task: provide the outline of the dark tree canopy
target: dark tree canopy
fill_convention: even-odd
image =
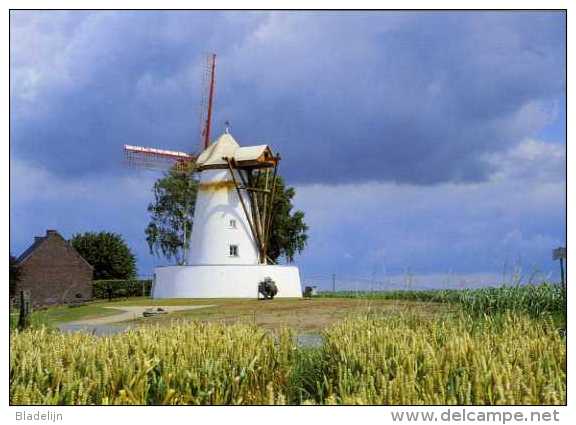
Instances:
[[[154,201],[149,205],[148,210],[151,214],[151,220],[145,232],[151,253],[170,259],[175,259],[178,264],[183,264],[186,254],[187,247],[184,241],[189,241],[193,223],[193,217],[198,188],[198,181],[195,177],[195,170],[192,168],[185,173],[172,170],[154,184]],[[293,211],[292,200],[296,191],[290,187],[286,188],[282,178],[277,175],[276,192],[272,214],[272,225],[268,247],[268,256],[276,262],[282,256],[289,262],[294,261],[295,255],[301,253],[306,247],[308,226],[304,223],[304,213],[300,211]]]
[[[151,215],[150,222],[145,230],[147,242],[151,253],[158,256],[162,255],[169,260],[174,259],[177,264],[184,264],[193,223],[194,210],[198,187],[198,182],[195,178],[195,165],[191,162],[185,171],[174,169],[170,170],[165,176],[156,181],[153,188],[154,200],[148,207],[148,211]]]
[[[295,190],[291,187],[286,188],[284,181],[281,176],[276,176],[276,186],[274,202],[272,209],[273,214],[272,216],[271,231],[268,246],[268,257],[277,262],[280,257],[284,257],[289,262],[293,262],[296,254],[300,254],[304,249],[306,245],[308,236],[307,235],[308,226],[304,223],[304,213],[298,210],[293,212],[292,200],[295,195]]]
[[[132,279],[136,277],[136,261],[135,257],[121,236],[115,233],[103,232],[85,232],[87,233],[74,235],[70,241],[72,245],[84,259],[94,267],[94,272],[93,277],[95,280],[108,279]]]

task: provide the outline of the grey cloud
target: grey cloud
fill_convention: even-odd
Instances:
[[[542,128],[549,118],[548,110],[564,91],[564,13],[248,13],[93,13],[65,33],[69,41],[62,50],[62,40],[43,48],[63,57],[56,65],[68,75],[66,81],[39,86],[33,107],[13,93],[12,142],[14,156],[41,163],[62,176],[119,172],[120,145],[127,143],[191,150],[197,146],[200,52],[215,49],[219,54],[215,127],[220,132],[226,119],[232,122],[233,133],[242,145],[267,141],[283,154],[282,172],[293,184],[391,181],[424,185],[446,182],[486,181],[495,166],[484,158],[488,154],[503,151]],[[13,57],[13,73],[25,75],[32,69],[50,72],[39,63],[22,58],[32,52],[20,49]],[[36,25],[36,36],[42,37],[46,29]],[[13,92],[23,88],[13,79]]]
[[[336,186],[310,185],[297,188],[296,206],[304,210],[310,227],[309,248],[299,262],[304,275],[336,273],[340,275],[368,276],[373,269],[380,274],[402,274],[408,271],[419,274],[436,273],[476,273],[480,272],[509,273],[514,266],[520,266],[524,273],[540,272],[556,274],[557,270],[550,256],[551,249],[564,243],[566,227],[563,204],[566,188],[561,175],[540,174],[528,180],[523,179],[527,170],[536,166],[533,162],[525,161],[526,153],[546,151],[550,146],[536,141],[526,141],[518,148],[500,155],[499,160],[509,162],[508,167],[512,172],[484,182],[459,184],[445,183],[433,186],[399,185],[388,183],[349,184]],[[562,156],[546,152],[547,168],[561,167],[564,160]]]

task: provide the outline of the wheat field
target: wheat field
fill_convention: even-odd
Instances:
[[[122,334],[100,337],[82,333],[62,333],[44,328],[12,332],[10,351],[10,400],[12,405],[33,404],[57,405],[112,404],[130,405],[167,404],[379,404],[469,404],[482,405],[505,404],[564,404],[566,400],[566,354],[565,341],[551,321],[510,314],[480,318],[463,315],[428,319],[400,314],[386,317],[369,315],[348,318],[323,331],[323,344],[317,348],[299,348],[291,331],[284,330],[274,335],[253,325],[191,322],[175,322],[168,326],[144,327]]]
[[[564,340],[550,321],[536,321],[523,316],[509,314],[478,320],[465,316],[442,320],[427,320],[416,317],[399,316],[385,319],[362,318],[344,321],[327,332],[324,347],[324,356],[326,381],[325,398],[344,404],[429,405],[469,405],[564,404],[566,400],[566,350]]]

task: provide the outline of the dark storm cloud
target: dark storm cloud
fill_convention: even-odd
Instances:
[[[197,145],[201,53],[210,49],[219,53],[215,129],[221,132],[224,120],[231,120],[233,133],[241,144],[269,143],[283,154],[282,172],[293,183],[338,183],[372,181],[392,181],[423,184],[485,180],[492,170],[484,156],[507,149],[535,133],[548,122],[555,102],[564,90],[564,13],[287,13],[265,14],[153,12],[68,15],[60,27],[51,23],[50,11],[30,24],[26,12],[12,15],[12,156],[42,164],[53,172],[66,176],[118,172],[121,145],[125,143],[189,150]],[[39,47],[25,37],[45,39]]]

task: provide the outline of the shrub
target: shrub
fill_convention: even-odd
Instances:
[[[93,281],[93,297],[99,299],[109,299],[125,297],[146,296],[151,296],[152,279],[143,280],[131,279],[117,279],[115,280],[97,280]]]

